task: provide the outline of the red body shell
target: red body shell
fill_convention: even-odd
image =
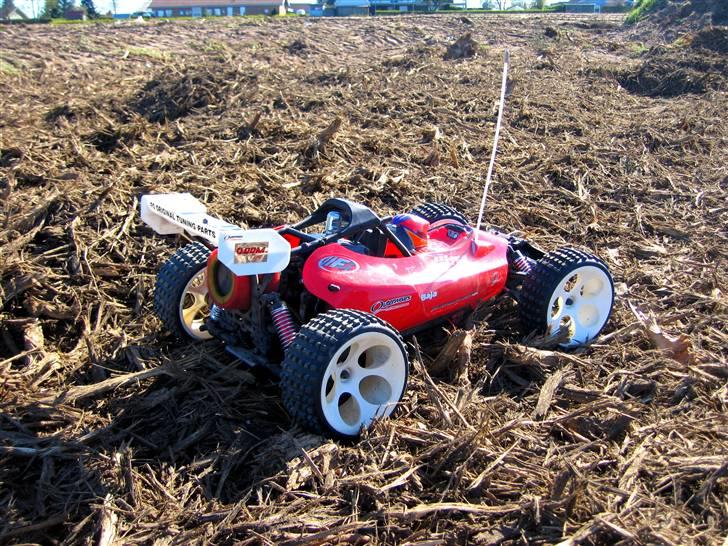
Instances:
[[[427,248],[410,257],[389,258],[368,256],[351,250],[339,244],[329,244],[315,251],[307,260],[303,270],[303,282],[307,290],[333,307],[359,310],[374,313],[400,331],[412,330],[465,308],[475,309],[478,304],[499,294],[504,288],[508,275],[507,241],[496,235],[480,231],[477,236],[452,230],[443,225],[430,230]]]

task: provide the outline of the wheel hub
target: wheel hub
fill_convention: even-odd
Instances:
[[[368,427],[374,419],[387,416],[392,412],[402,393],[406,379],[406,362],[401,351],[392,338],[384,334],[376,332],[367,332],[353,338],[346,343],[336,352],[324,374],[321,392],[321,405],[324,416],[332,428],[343,434],[356,435],[362,427]]]
[[[565,276],[557,286],[552,295],[549,307],[550,312],[547,318],[549,334],[556,334],[565,328],[568,332],[568,338],[564,345],[573,346],[585,343],[594,338],[602,328],[610,313],[613,296],[609,277],[602,269],[591,265],[586,265],[575,269]]]
[[[212,336],[207,332],[201,329],[209,312],[209,306],[207,300],[207,294],[208,290],[206,280],[206,272],[203,268],[199,273],[192,277],[185,287],[179,302],[179,311],[181,323],[187,334],[194,339],[201,340],[210,339]]]

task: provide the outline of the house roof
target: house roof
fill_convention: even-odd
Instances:
[[[14,13],[19,16],[23,19],[28,19],[27,15],[21,10],[15,6],[11,3],[10,3],[4,7],[0,8],[0,19],[8,19],[12,13]]]
[[[264,6],[277,6],[283,4],[283,0],[153,0],[147,9],[164,9],[181,8],[204,7]]]

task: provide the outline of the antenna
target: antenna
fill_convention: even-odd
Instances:
[[[496,155],[502,121],[505,99],[507,83],[507,77],[510,60],[510,56],[507,48],[504,53],[504,67],[502,81],[499,109],[492,152],[485,185],[481,201],[479,214],[476,228],[476,232],[480,230],[489,188],[491,181]]]

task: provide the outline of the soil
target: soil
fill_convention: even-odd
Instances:
[[[674,41],[684,34],[690,32],[695,32],[715,26],[728,25],[728,4],[723,0],[657,0],[656,9],[635,25],[630,33],[633,37],[640,36],[656,41],[669,43]]]
[[[0,26],[0,198],[0,543],[425,544],[720,544],[728,532],[728,337],[727,333],[728,137],[724,31],[708,30],[665,48],[662,38],[637,37],[614,17],[444,16],[329,19],[285,18],[134,22],[76,26]],[[522,234],[546,250],[572,245],[603,257],[614,274],[618,299],[605,333],[589,347],[565,354],[521,329],[514,304],[506,298],[484,305],[472,333],[442,331],[433,339],[411,339],[411,383],[396,418],[379,423],[358,442],[343,443],[305,433],[289,421],[273,378],[244,368],[217,343],[181,344],[162,330],[151,305],[156,270],[183,241],[156,235],[138,220],[139,197],[150,192],[189,191],[208,205],[210,212],[245,226],[276,225],[301,218],[331,195],[362,201],[385,216],[429,201],[448,203],[475,220],[492,144],[504,48],[512,54],[509,95],[486,223]],[[478,55],[445,60],[446,49],[468,33]]]
[[[678,50],[662,47],[657,47],[647,53],[642,61],[638,66],[618,72],[617,77],[620,84],[629,92],[652,97],[673,97],[689,93],[702,94],[710,90],[723,91],[728,90],[728,57],[703,50],[698,51],[704,42],[706,33],[714,34],[711,30],[698,33],[691,47]],[[707,38],[712,49],[717,42]]]

